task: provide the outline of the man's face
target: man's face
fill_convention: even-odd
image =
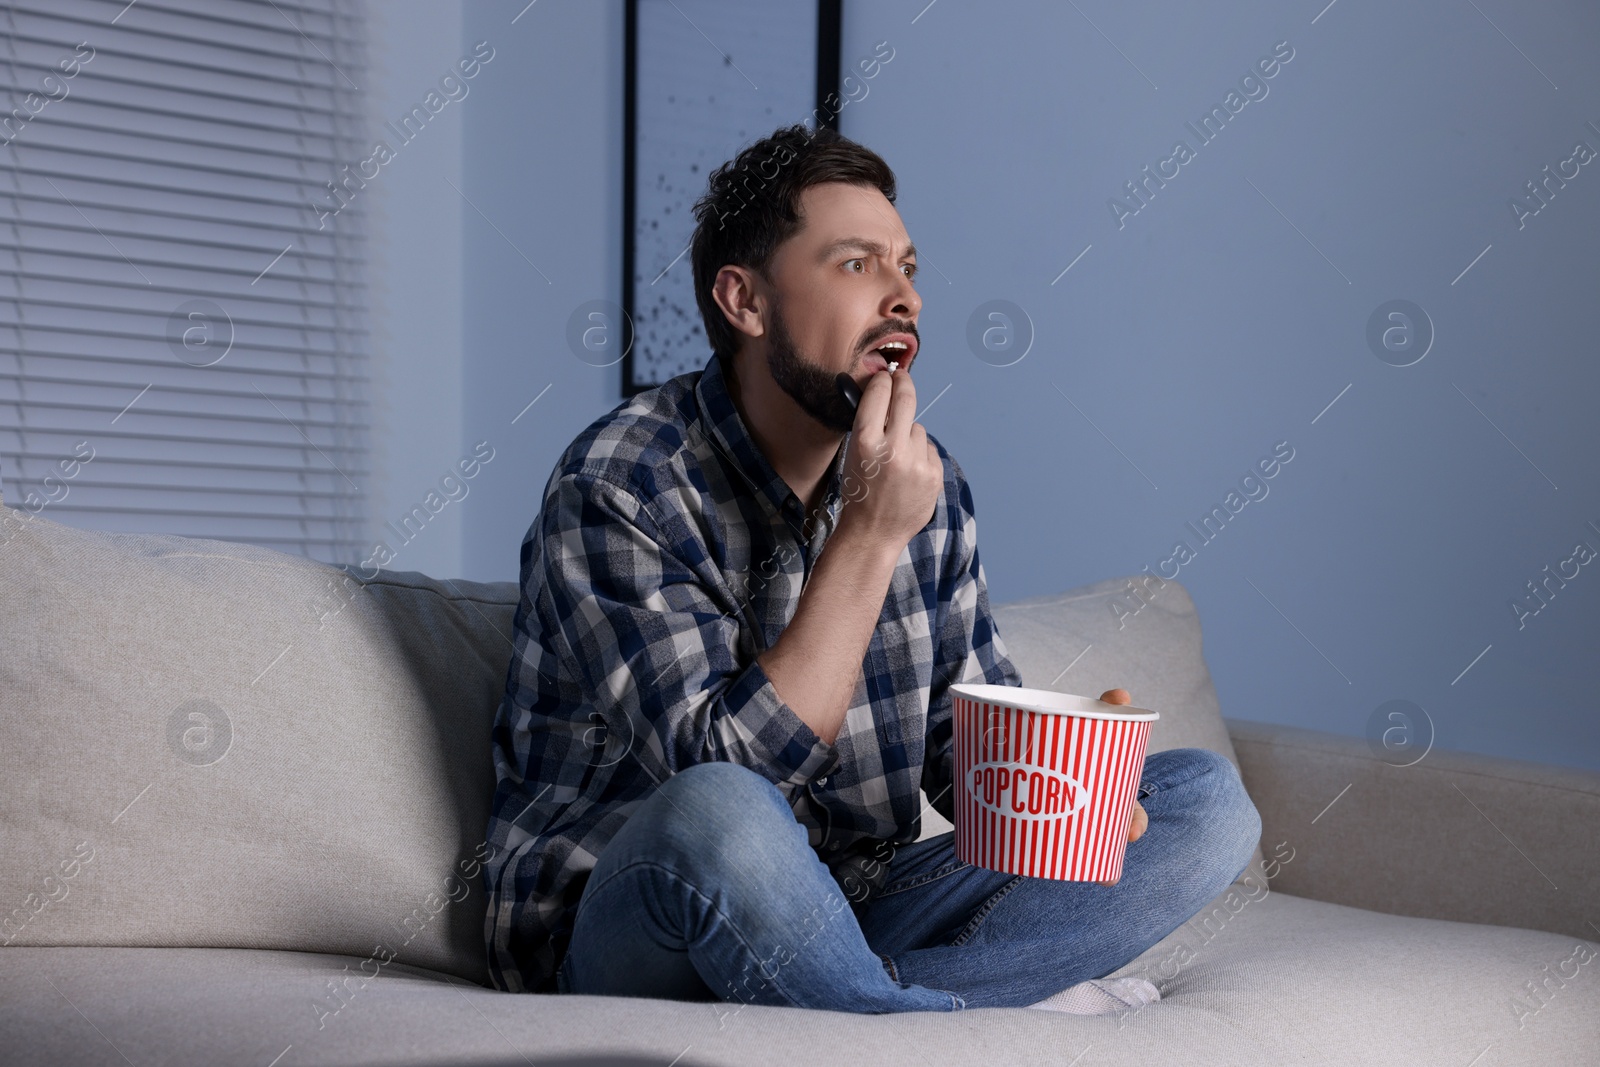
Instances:
[[[853,428],[855,413],[840,394],[834,380],[842,370],[862,385],[877,368],[874,348],[892,334],[907,334],[917,339],[916,320],[922,304],[910,281],[916,270],[915,251],[893,205],[875,188],[831,181],[805,189],[800,198],[802,229],[779,248],[769,263],[770,288],[766,338],[768,367],[776,384],[816,421],[842,435]],[[915,356],[909,351],[897,357],[903,369]]]

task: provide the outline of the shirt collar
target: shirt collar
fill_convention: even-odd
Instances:
[[[695,390],[701,419],[707,434],[725,455],[743,474],[771,513],[781,515],[788,511],[791,517],[804,521],[804,505],[777,473],[749,432],[733,401],[720,358],[713,352],[699,378]],[[848,432],[839,448],[829,474],[823,504],[830,511],[837,505],[850,438]]]

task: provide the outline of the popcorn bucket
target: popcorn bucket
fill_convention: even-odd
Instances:
[[[1121,877],[1129,822],[1144,762],[1148,734],[1158,712],[1054,691],[998,685],[961,683],[952,685],[955,852],[958,859],[995,871],[1070,881],[1101,881]]]

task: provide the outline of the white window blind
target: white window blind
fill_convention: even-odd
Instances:
[[[29,0],[0,5],[0,406],[0,487],[9,506],[83,528],[180,534],[254,543],[330,562],[352,562],[370,542],[365,491],[369,476],[369,378],[365,206],[353,174],[372,146],[364,110],[365,22],[357,0]],[[350,179],[337,198],[329,184]]]

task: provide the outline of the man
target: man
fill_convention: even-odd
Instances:
[[[486,878],[491,981],[503,990],[754,1002],[872,1013],[1049,1004],[1063,990],[1078,1011],[1127,992],[1095,983],[1187,920],[1241,873],[1260,835],[1260,821],[1227,759],[1196,748],[1150,754],[1130,819],[1124,876],[1114,885],[1012,876],[956,861],[952,832],[917,842],[925,802],[953,821],[951,683],[1022,684],[991,617],[971,493],[958,463],[915,419],[920,340],[915,251],[894,207],[895,176],[876,154],[830,130],[788,126],[714,171],[698,205],[692,259],[697,299],[713,353],[705,367],[640,394],[589,425],[559,458],[523,547],[514,654],[493,736],[497,776]],[[862,387],[854,412],[834,384],[843,371]],[[1129,693],[1114,688],[1101,699],[1127,704]]]

